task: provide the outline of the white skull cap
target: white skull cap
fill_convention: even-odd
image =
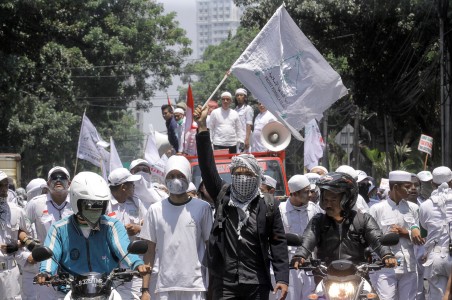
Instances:
[[[433,181],[435,184],[439,185],[445,182],[448,182],[452,180],[452,173],[451,169],[445,166],[442,166],[435,168],[432,173]]]
[[[419,180],[424,182],[431,181],[433,178],[432,173],[429,171],[422,171],[418,173],[417,176],[419,179]]]
[[[342,165],[338,167],[335,172],[338,172],[345,173],[351,176],[356,180],[358,177],[358,175],[356,171],[353,167],[346,165]]]
[[[230,92],[224,91],[226,92],[224,92],[221,94],[221,98],[226,97],[230,97],[228,98],[232,99],[232,96]]]
[[[395,170],[397,171],[391,171],[389,174],[389,182],[411,182],[411,180],[412,174],[408,172],[400,170]]]
[[[297,174],[297,175],[292,176],[288,182],[289,190],[290,193],[293,193],[305,188],[306,187],[310,185],[310,182],[308,178],[304,175]]]

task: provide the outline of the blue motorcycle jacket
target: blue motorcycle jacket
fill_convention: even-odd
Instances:
[[[124,226],[121,222],[113,218],[103,215],[101,216],[99,226],[101,230],[92,230],[88,238],[85,238],[77,223],[75,215],[71,215],[53,224],[49,230],[44,245],[50,248],[53,252],[53,257],[61,266],[63,270],[68,272],[73,275],[78,275],[90,272],[109,273],[118,266],[119,261],[127,252],[127,248],[130,242]],[[41,262],[40,269],[41,273],[45,272],[55,276],[58,266],[52,259],[48,260]],[[137,255],[130,254],[125,257],[123,261],[132,269],[144,263]]]

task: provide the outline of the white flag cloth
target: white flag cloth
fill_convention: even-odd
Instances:
[[[295,138],[302,140],[301,136],[298,132],[312,119],[321,119],[325,110],[341,97],[347,94],[347,90],[343,84],[340,76],[328,63],[307,38],[292,19],[283,6],[281,6],[233,65],[231,71],[252,94],[257,99],[284,124],[290,129]]]
[[[101,168],[103,178],[108,182],[108,173],[110,165],[110,153],[105,149],[98,144],[98,148],[102,159],[100,168]]]
[[[101,167],[102,162],[105,158],[106,152],[109,152],[102,148],[108,145],[100,136],[94,126],[85,114],[83,116],[81,129],[79,139],[77,153],[77,157],[81,159],[86,160],[90,162],[97,167]]]
[[[114,141],[112,137],[110,137],[110,152],[109,169],[109,173],[118,168],[122,168],[123,166],[123,165],[120,158],[116,148],[115,145]]]
[[[145,148],[144,158],[151,164],[157,162],[160,158],[156,142],[155,133],[155,132],[151,124],[150,125],[150,132],[148,136],[147,141]]]
[[[318,126],[317,121],[313,118],[305,127],[304,153],[304,166],[309,170],[318,165],[319,159],[323,157],[323,152],[325,145]]]
[[[160,183],[165,184],[165,175],[164,177],[165,172],[164,172],[166,164],[168,158],[164,153],[161,158],[157,161],[153,163],[152,164],[150,169],[151,173],[151,182],[156,182]]]

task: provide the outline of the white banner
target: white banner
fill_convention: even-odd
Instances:
[[[314,118],[305,126],[304,149],[304,166],[309,170],[318,165],[319,159],[323,157],[323,152],[325,144],[318,126],[317,122]]]
[[[150,132],[147,138],[147,140],[144,153],[144,158],[151,164],[159,160],[160,158],[156,142],[155,133],[155,132],[151,123],[149,126]]]
[[[328,63],[307,38],[294,22],[282,5],[233,65],[231,71],[252,93],[254,97],[264,104],[282,123],[288,126],[295,138],[302,140],[301,136],[298,132],[312,119],[321,119],[324,111],[340,98],[347,94],[347,90],[343,84],[340,76]]]
[[[150,169],[151,171],[151,182],[156,182],[160,183],[165,184],[165,178],[164,174],[166,163],[168,159],[168,157],[164,154],[159,160],[154,163],[153,162]]]
[[[115,145],[114,141],[112,137],[110,137],[110,152],[109,169],[109,173],[118,168],[123,168],[123,165],[120,158],[116,148]]]
[[[96,129],[85,114],[83,116],[81,129],[79,139],[77,153],[77,157],[81,159],[86,160],[90,162],[97,167],[101,167],[102,161],[105,157],[105,153],[101,153],[101,149],[106,151],[103,147],[108,145],[99,135]]]

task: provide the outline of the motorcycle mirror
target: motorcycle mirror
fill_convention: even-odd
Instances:
[[[302,238],[298,234],[290,233],[286,233],[285,236],[287,241],[287,245],[290,246],[295,246],[297,247],[302,245]]]
[[[396,233],[385,233],[380,239],[380,243],[384,246],[393,246],[398,244],[399,242],[399,235]]]
[[[53,256],[53,252],[50,248],[46,247],[36,247],[38,248],[34,248],[32,252],[32,256],[34,261],[41,262],[50,258]]]
[[[135,254],[144,254],[147,252],[148,248],[148,242],[144,240],[137,240],[130,243],[127,249],[128,253]]]

